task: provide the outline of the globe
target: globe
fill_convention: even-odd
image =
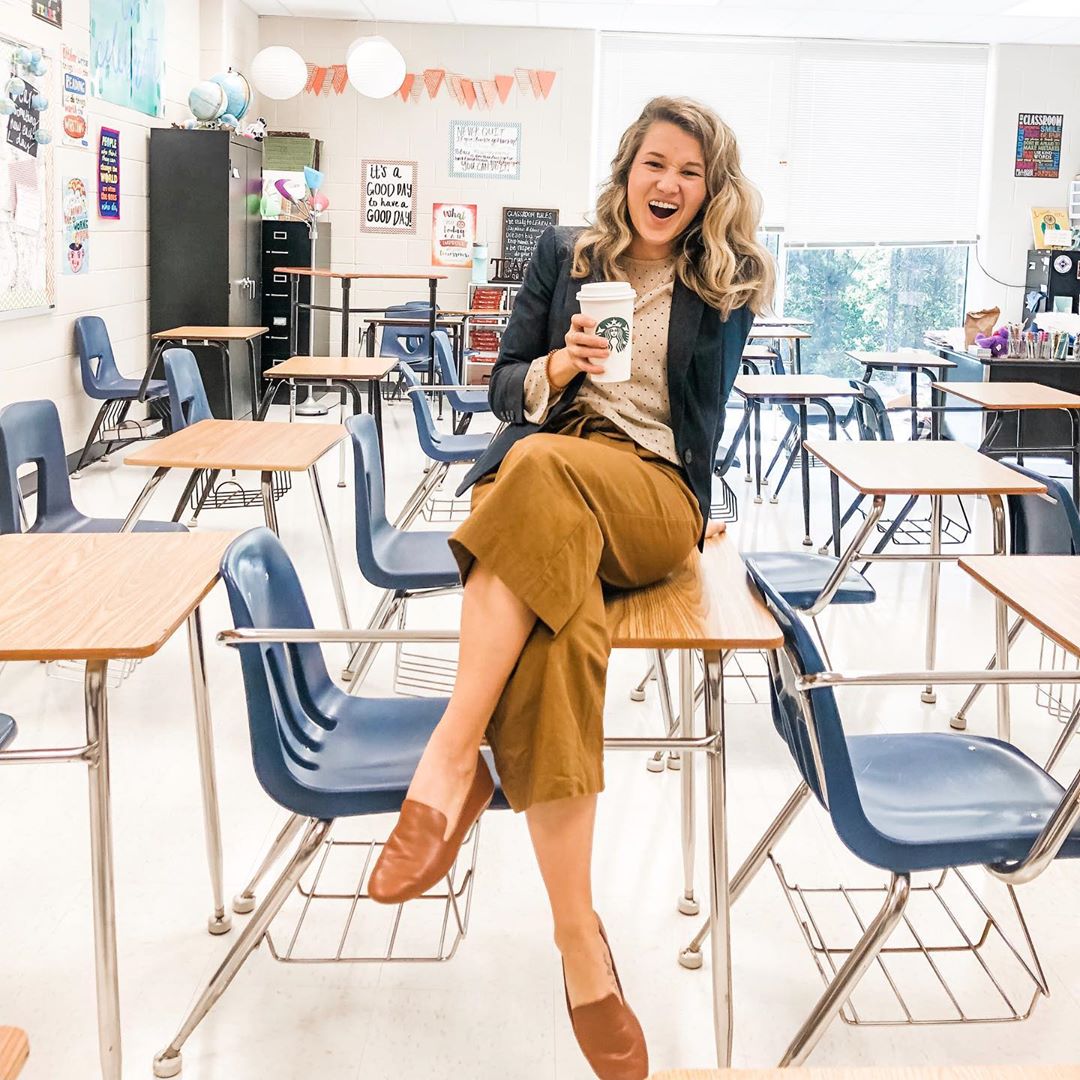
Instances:
[[[250,107],[252,95],[250,84],[244,75],[230,68],[227,72],[213,76],[212,81],[223,88],[227,97],[227,105],[226,112],[238,120],[242,119]]]
[[[195,85],[189,94],[188,102],[191,112],[198,120],[207,122],[215,120],[225,112],[227,107],[227,95],[225,90],[220,84],[207,80]]]

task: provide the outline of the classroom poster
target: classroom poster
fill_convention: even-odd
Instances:
[[[1018,121],[1015,168],[1014,177],[1059,178],[1063,125],[1063,114],[1020,113]]]
[[[483,178],[520,179],[521,155],[521,125],[517,123],[470,122],[452,121],[450,127],[449,176],[460,178]]]
[[[62,28],[62,0],[32,0],[31,11],[35,17],[57,28]]]
[[[68,275],[86,274],[89,270],[89,198],[87,181],[81,177],[71,177],[64,180],[62,199],[63,227],[63,274]]]
[[[21,90],[10,97],[12,111],[8,114],[6,140],[8,145],[32,157],[38,157],[38,145],[36,133],[40,125],[40,112],[32,104],[34,98],[38,93],[38,89],[24,78],[13,80],[15,86],[21,86]]]
[[[100,130],[98,161],[98,212],[100,217],[110,219],[120,219],[120,131],[102,126]]]
[[[362,210],[360,224],[360,231],[371,233],[404,234],[416,232],[416,183],[417,163],[413,161],[379,160],[362,160]]]
[[[86,116],[89,76],[89,56],[80,50],[65,44],[62,49],[62,95],[61,106],[63,141],[65,145],[89,149],[88,128]]]
[[[472,249],[476,232],[477,208],[475,204],[457,204],[435,203],[432,209],[432,265],[441,267],[472,268]]]
[[[91,91],[95,97],[157,117],[163,115],[165,64],[165,0],[90,0],[90,37]]]

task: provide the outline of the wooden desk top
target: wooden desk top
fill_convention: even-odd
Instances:
[[[858,396],[859,392],[846,380],[815,374],[767,374],[756,375],[741,374],[735,378],[734,388],[742,395],[748,397],[772,398],[779,397],[799,398],[849,396]]]
[[[775,316],[759,316],[755,318],[753,325],[757,327],[779,326],[802,327],[811,327],[814,325],[813,320],[794,318],[790,318]]]
[[[811,453],[858,491],[864,494],[1024,494],[1045,492],[1044,486],[965,445],[953,442],[922,441],[912,442],[878,441],[821,441],[807,440],[806,446]]]
[[[612,592],[606,605],[608,627],[614,648],[648,648],[773,649],[783,644],[781,630],[750,583],[735,541],[725,534],[707,540],[702,554],[695,549],[681,568],[654,585],[630,592]]]
[[[753,344],[747,344],[744,348],[742,354],[743,358],[755,360],[765,360],[770,361],[776,358],[777,354],[766,346]]]
[[[995,1066],[991,1067],[963,1066],[935,1068],[926,1067],[860,1068],[794,1068],[755,1070],[731,1069],[715,1070],[674,1070],[653,1074],[652,1080],[1080,1080],[1080,1066],[1065,1065],[1061,1066]]]
[[[155,340],[248,340],[259,337],[269,332],[267,327],[254,327],[204,326],[186,325],[155,333],[151,336]]]
[[[342,380],[362,380],[381,379],[397,365],[397,357],[327,357],[293,356],[264,371],[263,376],[267,378],[330,378]]]
[[[15,534],[0,536],[0,563],[6,570],[0,577],[0,660],[39,660],[145,658],[157,652],[215,585],[223,552],[239,533],[202,531],[196,533],[56,534]]]
[[[803,340],[811,338],[812,334],[806,330],[789,324],[779,325],[766,325],[756,324],[750,329],[749,338],[783,339],[792,340]]]
[[[934,352],[923,349],[906,349],[901,351],[890,352],[880,351],[848,351],[847,355],[859,363],[869,367],[891,368],[899,370],[907,370],[924,367],[943,369],[956,368],[956,363]]]
[[[203,421],[148,444],[125,459],[126,465],[178,468],[208,468],[256,471],[305,471],[347,435],[345,427],[335,424],[311,424],[212,419]]]
[[[979,582],[1061,646],[1075,655],[1080,655],[1080,605],[1076,601],[1080,594],[1080,557],[1074,556],[973,556],[960,559],[959,565]]]
[[[399,272],[341,272],[318,268],[277,266],[273,268],[273,273],[290,274],[300,276],[317,277],[342,280],[377,280],[382,279],[391,280],[443,280],[447,278],[448,274],[435,272],[425,273]]]
[[[29,1044],[26,1034],[21,1029],[12,1027],[0,1027],[0,1080],[14,1080],[19,1074],[29,1054]]]
[[[950,394],[975,403],[988,410],[1013,410],[1080,409],[1080,395],[1032,382],[934,382],[934,387]]]

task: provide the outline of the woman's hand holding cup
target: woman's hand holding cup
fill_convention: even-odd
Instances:
[[[565,346],[552,354],[547,362],[547,373],[549,381],[556,389],[564,389],[578,372],[603,375],[605,362],[610,354],[608,341],[594,333],[597,323],[595,319],[579,313],[572,316],[570,328],[565,336]]]

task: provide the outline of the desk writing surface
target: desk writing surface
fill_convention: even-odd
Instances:
[[[846,380],[815,374],[767,374],[751,375],[741,374],[735,378],[734,388],[746,397],[783,397],[806,398],[813,397],[858,396],[859,392]]]
[[[652,1074],[652,1080],[1080,1080],[1080,1066],[1065,1065],[1061,1066],[989,1066],[850,1068],[782,1068],[758,1070],[729,1069],[697,1070],[673,1070]]]
[[[695,549],[681,567],[659,583],[632,591],[610,593],[606,603],[607,621],[614,648],[725,648],[772,649],[782,645],[782,632],[747,577],[747,572],[734,540],[725,534],[707,540],[702,554]]]
[[[263,335],[269,332],[267,327],[241,326],[234,327],[226,326],[207,326],[187,325],[155,333],[151,337],[156,340],[249,340]]]
[[[789,325],[774,325],[768,326],[755,324],[750,331],[749,338],[759,338],[789,340],[805,340],[812,337],[811,333],[803,329]]]
[[[767,346],[749,343],[743,348],[742,357],[745,359],[770,361],[776,358],[777,354]]]
[[[1062,647],[1075,655],[1080,655],[1080,556],[1017,555],[1013,556],[973,556],[961,558],[959,566]]]
[[[293,356],[264,371],[263,378],[323,378],[345,380],[361,380],[380,379],[387,375],[397,364],[397,357],[327,357]]]
[[[825,441],[807,440],[807,450],[860,493],[873,495],[903,494],[907,495],[958,494],[1036,494],[1045,492],[1045,486],[962,444],[936,441],[899,442],[893,441]]]
[[[923,349],[908,349],[899,351],[848,351],[847,355],[862,365],[873,367],[894,368],[899,370],[923,367],[931,367],[941,369],[948,369],[957,367],[955,362],[942,357],[936,353]]]
[[[977,404],[988,410],[1009,410],[1080,409],[1080,395],[1034,382],[1015,381],[999,382],[942,382],[933,384],[935,388]]]
[[[319,268],[278,266],[273,268],[273,273],[344,280],[425,280],[445,280],[448,274],[436,272],[342,272]]]
[[[176,468],[208,468],[256,471],[305,471],[347,435],[343,425],[207,419],[151,443],[126,457],[124,465]]]
[[[0,660],[40,660],[142,658],[155,654],[214,586],[223,552],[239,533],[202,531],[196,533],[56,534],[16,534],[0,536],[0,563],[6,570],[0,577]]]

